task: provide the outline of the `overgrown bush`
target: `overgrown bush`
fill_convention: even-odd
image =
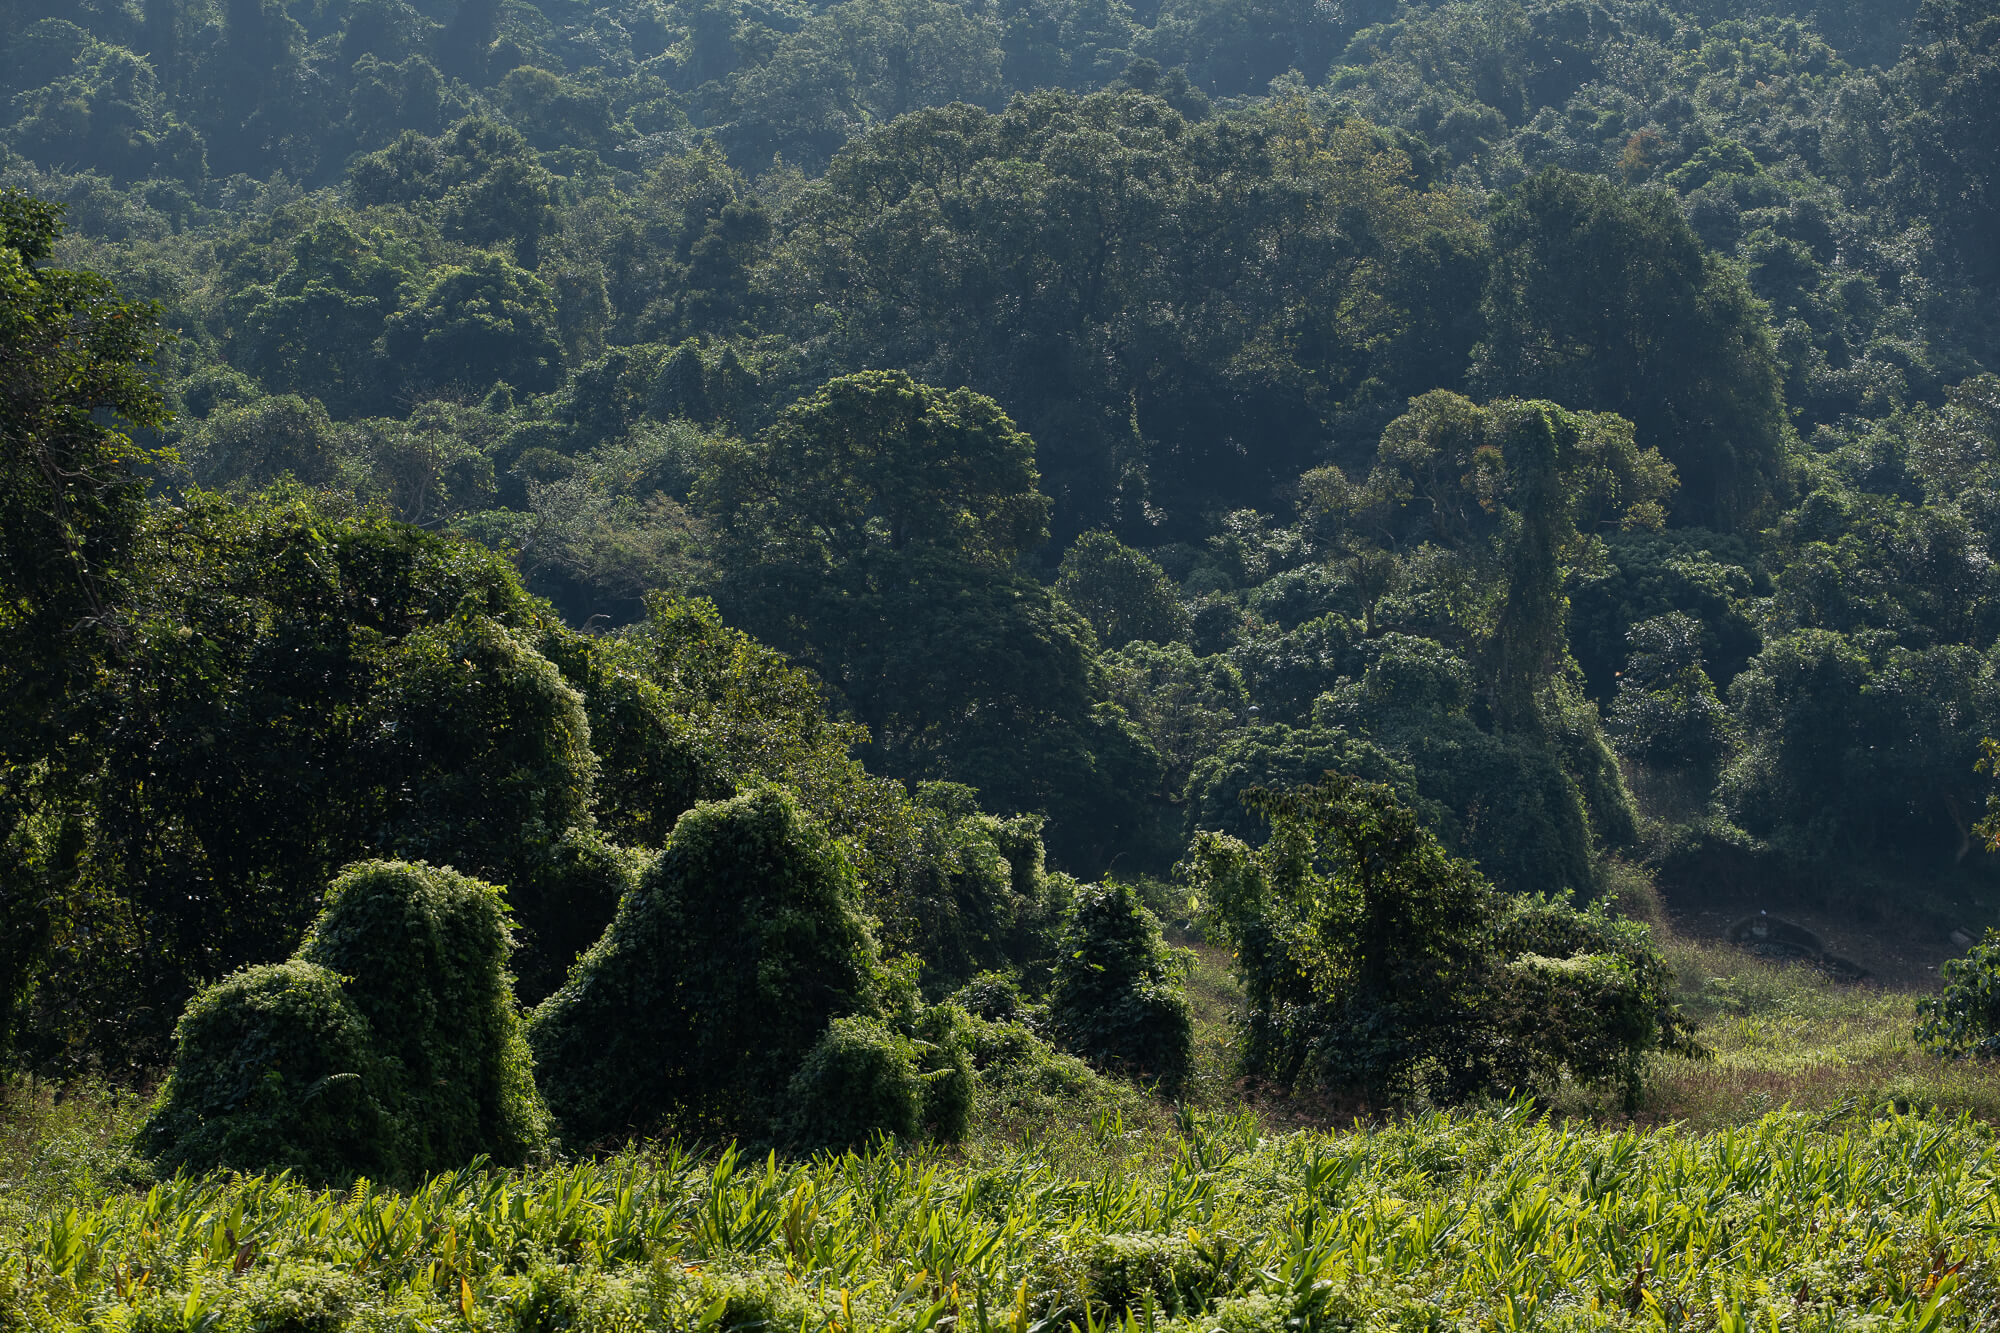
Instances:
[[[325,908],[292,962],[241,971],[196,996],[177,1028],[177,1060],[140,1138],[144,1149],[169,1169],[297,1170],[315,1180],[338,1181],[360,1175],[396,1180],[459,1166],[482,1154],[508,1166],[523,1162],[545,1142],[547,1120],[534,1084],[505,965],[512,942],[498,888],[422,863],[365,862],[350,868],[330,887]]]
[[[974,1078],[971,1052],[974,1042],[971,1017],[955,1005],[945,1004],[927,1008],[914,1026],[916,1065],[921,1083],[919,1118],[923,1129],[938,1142],[955,1142],[964,1138],[970,1127],[974,1096]]]
[[[1162,940],[1159,926],[1128,884],[1115,883],[1083,889],[1076,898],[1058,954],[1049,1011],[1050,1026],[1063,1045],[1103,1069],[1136,1077],[1171,1091],[1184,1079],[1192,1053],[1191,1016],[1174,960]]]
[[[1919,1044],[1933,1053],[1948,1056],[1972,1055],[1984,1058],[2000,1057],[2000,931],[1990,928],[1964,958],[1948,960],[1939,970],[1944,989],[1940,995],[1919,1001],[1915,1036]]]
[[[501,889],[443,868],[378,860],[351,867],[331,886],[325,908],[297,955],[344,978],[347,995],[370,1024],[373,1045],[394,1071],[391,1104],[403,1137],[402,1151],[412,1170],[429,1171],[459,1166],[484,1153],[504,1165],[523,1162],[546,1138],[546,1117],[536,1087],[507,968],[512,941]]]
[[[1031,1007],[1022,995],[1018,980],[1011,972],[989,971],[977,974],[951,994],[948,1001],[973,1017],[994,1022],[1021,1022],[1031,1013]]]
[[[1586,1082],[1617,1078],[1633,1097],[1642,1055],[1653,1049],[1695,1053],[1690,1027],[1672,1003],[1670,977],[1644,927],[1545,896],[1512,901],[1498,895],[1471,864],[1448,854],[1389,787],[1333,775],[1320,784],[1284,793],[1253,791],[1248,803],[1271,823],[1270,839],[1258,850],[1223,835],[1202,835],[1183,866],[1210,928],[1234,949],[1250,1006],[1243,1059],[1247,1071],[1285,1083],[1311,1082],[1393,1102],[1423,1096],[1444,1100],[1529,1088],[1567,1073]]]
[[[863,1146],[879,1131],[910,1139],[917,1131],[923,1098],[923,1083],[916,1070],[911,1043],[874,1017],[853,1016],[835,1019],[789,1081],[783,1115],[784,1136],[799,1148],[844,1150]]]
[[[315,1181],[391,1175],[402,1162],[392,1113],[386,1105],[388,1077],[365,1019],[347,997],[340,976],[317,964],[293,961],[243,970],[200,993],[189,1005],[176,1030],[177,1058],[158,1104],[141,1132],[140,1147],[166,1169],[259,1171],[290,1169]]]
[[[792,1076],[835,1018],[878,1013],[873,980],[879,961],[858,905],[853,874],[832,838],[806,820],[787,791],[766,786],[727,801],[700,804],[680,817],[667,847],[623,900],[610,927],[578,964],[566,984],[533,1012],[528,1030],[547,1097],[567,1140],[575,1146],[632,1133],[763,1135],[778,1112]]]

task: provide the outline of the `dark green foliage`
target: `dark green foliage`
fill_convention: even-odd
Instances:
[[[137,470],[153,456],[130,433],[159,429],[167,419],[160,393],[145,369],[162,342],[158,308],[126,299],[100,274],[59,269],[51,263],[62,229],[60,208],[9,190],[0,193],[0,362],[8,366],[7,391],[0,398],[0,688],[7,702],[0,721],[0,762],[26,762],[51,741],[74,690],[83,685],[109,617],[121,603],[143,511],[144,492]]]
[[[1942,995],[1919,1001],[1915,1038],[1924,1048],[1939,1055],[1992,1057],[2000,1054],[2000,932],[1990,928],[1965,956],[1944,962],[1939,975],[1944,987]]]
[[[391,804],[392,846],[404,855],[459,865],[499,879],[511,879],[535,849],[587,818],[597,767],[585,704],[553,664],[503,626],[468,605],[447,622],[409,634],[388,655],[373,706],[380,757],[402,799]]]
[[[1178,966],[1161,939],[1159,925],[1127,884],[1111,883],[1078,891],[1060,943],[1048,1011],[1049,1026],[1063,1046],[1101,1068],[1132,1077],[1172,1093],[1186,1076],[1192,1049],[1191,1013],[1182,988]]]
[[[855,1016],[835,1019],[789,1081],[782,1118],[786,1138],[799,1148],[844,1150],[865,1146],[878,1132],[913,1139],[922,1113],[923,1086],[912,1061],[909,1041],[890,1031],[879,1019]]]
[[[314,1179],[338,1182],[359,1175],[400,1181],[484,1157],[517,1165],[544,1146],[546,1127],[506,969],[511,942],[503,901],[496,887],[421,864],[370,862],[352,867],[329,888],[326,907],[291,963],[248,969],[197,995],[178,1027],[176,1063],[141,1137],[146,1151],[172,1168],[260,1171],[294,1168]]]
[[[1700,661],[1700,624],[1683,613],[1676,612],[1635,624],[1627,637],[1633,649],[1607,721],[1624,754],[1638,761],[1669,769],[1692,770],[1704,788],[1710,785],[1732,742],[1732,723]]]
[[[196,985],[290,953],[338,867],[369,856],[420,855],[505,884],[523,930],[522,995],[546,994],[616,910],[630,848],[658,849],[691,806],[775,781],[850,852],[859,899],[889,954],[921,957],[932,998],[988,967],[1041,979],[1071,882],[1040,868],[1162,870],[1190,827],[1261,837],[1237,795],[1339,769],[1391,781],[1442,842],[1509,891],[1594,893],[1603,851],[1638,843],[1720,885],[1732,856],[1813,896],[1959,916],[1992,896],[1969,760],[1999,709],[1990,650],[2000,626],[2000,321],[1993,316],[1996,21],[1989,0],[1619,0],[1393,4],[1390,0],[861,0],[821,6],[722,0],[148,0],[0,5],[0,163],[68,214],[17,196],[0,202],[1,407],[0,712],[0,1044],[27,1066],[147,1078]],[[1546,1013],[1619,1010],[1607,971],[1516,968]],[[374,516],[486,542],[494,557]]]
[[[556,331],[557,313],[553,294],[537,277],[495,255],[484,255],[465,266],[438,271],[410,304],[387,323],[385,337],[389,354],[411,387],[427,391],[484,391],[497,381],[522,392],[537,393],[556,387],[563,353]]]
[[[1234,839],[1207,833],[1197,838],[1183,867],[1207,921],[1234,949],[1250,1008],[1243,1055],[1246,1071],[1287,1084],[1319,1084],[1393,1102],[1418,1094],[1445,1101],[1545,1082],[1564,1069],[1581,1080],[1619,1079],[1630,1093],[1646,1050],[1690,1048],[1686,1025],[1673,1007],[1668,975],[1641,927],[1543,897],[1510,905],[1466,862],[1449,855],[1387,787],[1330,774],[1321,784],[1285,792],[1253,791],[1247,801],[1272,825],[1269,840],[1255,851]]]
[[[523,862],[515,872],[506,892],[521,930],[515,990],[523,1005],[531,1008],[563,985],[573,964],[597,941],[616,913],[619,902],[635,884],[648,858],[646,852],[614,846],[592,829],[571,828],[535,859]]]
[[[948,1002],[976,1019],[1002,1023],[1022,1021],[1029,1012],[1029,1007],[1021,992],[1019,981],[1011,973],[990,971],[975,975],[950,995]]]
[[[1476,354],[1474,377],[1487,392],[1553,399],[1575,409],[1616,413],[1635,424],[1641,445],[1660,450],[1680,472],[1681,490],[1676,512],[1683,521],[1723,527],[1750,518],[1784,487],[1787,426],[1774,342],[1741,275],[1703,248],[1672,198],[1659,194],[1628,194],[1606,181],[1552,171],[1519,185],[1493,220],[1496,262],[1486,298],[1487,338]]]
[[[894,372],[871,372],[838,378],[789,408],[758,441],[716,449],[695,490],[731,561],[724,603],[769,642],[800,655],[840,691],[868,729],[873,755],[897,777],[948,780],[974,786],[995,806],[1044,812],[1057,853],[1070,865],[1102,864],[1112,841],[1145,826],[1144,798],[1158,786],[1159,761],[1141,734],[1107,701],[1088,626],[1048,589],[1011,567],[1016,558],[1043,541],[1050,501],[1039,489],[1032,444],[991,400],[964,390],[944,392]]]
[[[1108,533],[1094,532],[1082,535],[1064,555],[1055,587],[1059,596],[1085,615],[1103,648],[1115,649],[1137,639],[1161,643],[1187,638],[1193,632],[1190,617],[1163,571],[1147,556],[1124,545]]]
[[[607,933],[581,960],[567,983],[533,1012],[528,1029],[547,1098],[566,1141],[576,1147],[632,1133],[764,1134],[792,1075],[833,1019],[873,1011],[875,948],[857,906],[853,873],[836,845],[800,813],[794,797],[766,786],[727,801],[699,805],[681,817],[666,848],[624,898]]]
[[[142,1148],[168,1165],[200,1170],[216,1167],[250,1172],[291,1169],[318,1180],[390,1175],[403,1165],[382,1054],[375,1049],[368,1023],[349,998],[339,976],[314,963],[296,961],[247,969],[204,991],[191,1003],[176,1030],[178,1050],[173,1073],[141,1138]]]
[[[368,1021],[375,1050],[396,1073],[390,1104],[400,1126],[400,1150],[411,1169],[436,1170],[485,1154],[502,1163],[519,1163],[540,1146],[546,1130],[507,970],[512,941],[502,890],[444,869],[390,862],[366,862],[349,869],[329,888],[326,905],[297,955],[344,978],[352,1002]]]
[[[950,1143],[962,1140],[970,1130],[974,1099],[974,1073],[971,1056],[976,1039],[970,1015],[949,1003],[925,1008],[912,1026],[912,1042],[921,1085],[919,1122],[934,1141]]]

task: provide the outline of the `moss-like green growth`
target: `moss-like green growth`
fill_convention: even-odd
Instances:
[[[337,974],[310,962],[294,961],[240,971],[204,991],[190,1003],[176,1030],[179,1056],[158,1104],[141,1132],[141,1148],[167,1169],[293,1170],[314,1180],[338,1180],[360,1174],[380,1175],[399,1157],[392,1117],[383,1105],[386,1077],[366,1020],[349,1000]]]
[[[546,1116],[536,1091],[506,968],[512,942],[499,889],[444,869],[408,863],[368,862],[351,867],[332,885],[322,914],[292,962],[241,971],[197,996],[179,1024],[174,1068],[141,1135],[142,1147],[165,1168],[263,1170],[291,1168],[314,1180],[339,1181],[362,1175],[394,1181],[460,1165],[482,1154],[509,1165],[526,1161],[546,1139]]]
[[[1174,961],[1162,939],[1159,926],[1128,885],[1112,884],[1082,890],[1076,897],[1057,961],[1049,1011],[1050,1023],[1063,1045],[1106,1071],[1142,1078],[1170,1091],[1185,1078],[1192,1052],[1192,1018]]]
[[[333,884],[323,913],[298,954],[348,979],[346,992],[371,1025],[376,1049],[396,1070],[394,1110],[405,1134],[404,1157],[414,1170],[436,1170],[460,1165],[483,1153],[506,1165],[523,1162],[545,1138],[546,1126],[507,970],[511,941],[501,889],[445,869],[409,863],[367,862],[351,867]]]
[[[800,1148],[845,1150],[862,1147],[879,1131],[910,1139],[915,1135],[922,1109],[924,1085],[912,1057],[912,1043],[893,1032],[878,1019],[855,1016],[835,1020],[789,1081],[784,1118],[785,1138]]]
[[[532,1014],[528,1029],[551,1107],[572,1147],[631,1133],[764,1135],[793,1076],[834,1018],[876,1011],[873,980],[878,963],[846,859],[828,836],[803,818],[790,794],[765,787],[727,801],[700,804],[679,819],[667,848],[625,897],[609,930],[580,962],[567,983]]]

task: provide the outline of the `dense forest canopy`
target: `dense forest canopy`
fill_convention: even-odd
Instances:
[[[524,1000],[557,994],[608,925],[678,892],[652,861],[685,811],[784,788],[805,838],[838,841],[861,971],[920,956],[931,999],[993,967],[1049,960],[1080,876],[1167,877],[1197,835],[1263,842],[1272,792],[1340,773],[1373,782],[1505,893],[1599,895],[1611,863],[1647,861],[1670,892],[1759,891],[1950,924],[1995,916],[1979,741],[2000,728],[2000,8],[1991,0],[1338,0],[5,0],[0,17],[0,251],[8,456],[0,483],[0,1046],[35,1067],[156,1066],[188,996],[237,967],[288,964],[349,863],[422,859],[508,888]],[[856,1008],[813,1069],[860,1068],[911,1035],[890,988]],[[1151,957],[1113,894],[1101,927]]]

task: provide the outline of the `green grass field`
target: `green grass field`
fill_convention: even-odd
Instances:
[[[2000,1326],[2000,1156],[1992,1128],[2000,1078],[1989,1066],[1936,1062],[1909,1042],[1913,997],[1755,960],[1731,949],[1671,939],[1668,946],[1714,1059],[1656,1064],[1638,1120],[1611,1115],[1590,1093],[1377,1123],[1294,1127],[1329,1109],[1258,1098],[1244,1111],[1227,1071],[1227,1024],[1236,1002],[1221,956],[1198,952],[1188,978],[1201,1032],[1192,1107],[1178,1112],[1136,1095],[985,1113],[971,1142],[948,1152],[878,1152],[799,1163],[673,1148],[512,1173],[465,1170],[403,1195],[364,1186],[333,1195],[280,1179],[151,1181],[122,1145],[141,1103],[97,1088],[10,1087],[0,1133],[0,1328],[316,1333],[345,1329],[1029,1330],[1038,1328],[1333,1329],[1992,1329]]]

